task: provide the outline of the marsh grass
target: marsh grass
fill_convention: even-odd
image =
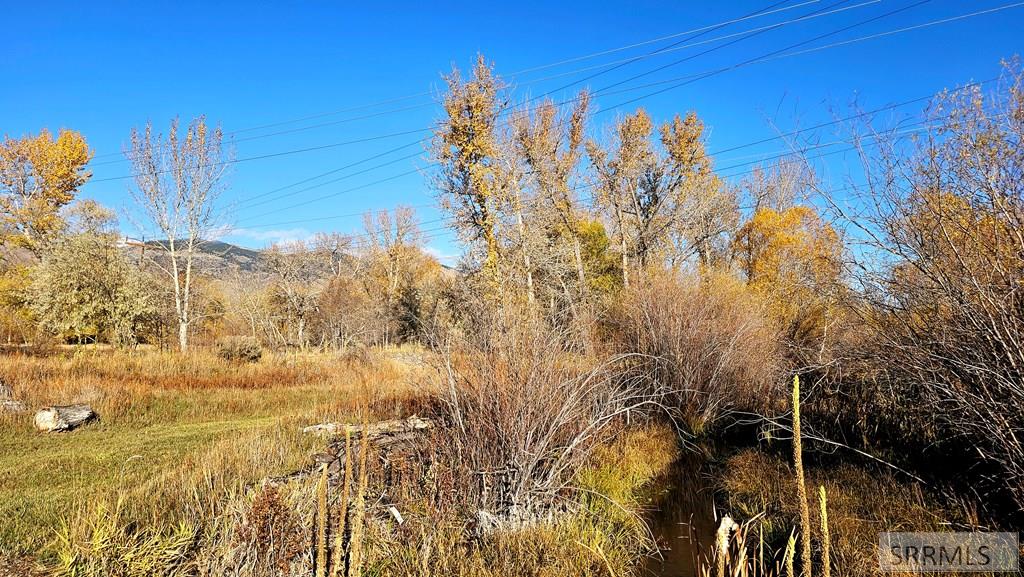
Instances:
[[[901,479],[890,473],[852,464],[805,464],[807,483],[823,487],[828,494],[827,508],[831,567],[843,575],[868,575],[877,572],[876,550],[879,531],[948,531],[952,527],[978,526],[969,508],[945,500],[940,496],[926,491],[914,482]],[[758,524],[768,544],[777,549],[783,547],[792,527],[798,526],[800,515],[799,504],[793,488],[793,470],[782,456],[756,449],[744,449],[725,459],[720,484],[727,508],[741,518],[761,517]],[[812,526],[821,526],[820,507],[810,509]],[[814,553],[821,558],[820,539]]]
[[[155,352],[88,351],[50,357],[0,356],[0,378],[31,406],[89,401],[100,415],[100,421],[67,434],[38,434],[31,427],[31,415],[5,415],[0,422],[0,519],[0,556],[34,556],[49,564],[103,535],[118,535],[108,527],[110,522],[147,529],[132,535],[133,539],[164,539],[166,529],[184,523],[199,530],[223,513],[227,504],[263,478],[296,470],[306,463],[316,441],[300,434],[300,427],[312,422],[355,417],[361,405],[391,410],[392,398],[414,396],[419,378],[411,368],[383,359],[340,358],[332,355],[293,355],[264,358],[260,363],[242,364],[228,362],[204,352],[181,356]]]

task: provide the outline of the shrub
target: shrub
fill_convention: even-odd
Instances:
[[[867,208],[845,216],[864,241],[854,254],[858,259],[858,320],[872,332],[869,342],[847,354],[861,359],[864,385],[875,389],[882,402],[871,410],[884,416],[889,405],[914,428],[902,438],[935,437],[942,459],[959,458],[962,466],[975,466],[970,489],[988,497],[1002,493],[1014,501],[1016,511],[1024,511],[1024,298],[1022,294],[1024,231],[1024,73],[1014,64],[1000,83],[1003,88],[989,96],[977,85],[938,97],[926,119],[934,125],[928,136],[905,146],[897,140],[882,141],[865,160],[871,198],[844,199],[844,204]]]
[[[267,573],[289,574],[290,568],[295,559],[304,554],[308,545],[307,538],[301,519],[277,488],[265,485],[256,495],[244,519],[235,536],[237,549],[245,560],[244,564]]]
[[[262,347],[260,343],[257,339],[250,337],[228,337],[219,341],[217,347],[218,356],[229,361],[248,362],[252,363],[260,360],[262,356]]]
[[[635,285],[624,292],[622,302],[612,313],[612,337],[618,352],[635,354],[649,390],[667,388],[675,410],[694,433],[699,432],[732,409],[755,410],[764,409],[766,401],[774,397],[782,368],[777,331],[766,321],[756,300],[739,281],[724,273],[713,273],[702,279],[655,276],[647,283]]]
[[[630,411],[660,404],[655,393],[642,390],[640,377],[628,370],[627,355],[614,355],[603,358],[587,358],[565,353],[565,335],[528,310],[508,306],[495,312],[480,311],[477,327],[468,335],[459,336],[459,343],[441,351],[441,374],[446,380],[446,407],[451,426],[450,462],[462,464],[467,501],[497,512],[512,522],[529,521],[550,510],[557,496],[571,493],[570,486],[593,449],[615,432],[617,419]]]

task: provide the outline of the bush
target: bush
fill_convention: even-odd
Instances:
[[[260,343],[257,339],[250,337],[229,337],[223,339],[218,342],[217,349],[218,356],[228,361],[245,362],[255,363],[259,361],[262,356],[262,347]]]
[[[760,305],[740,282],[727,274],[714,273],[703,279],[654,276],[650,281],[624,291],[622,301],[612,313],[612,338],[619,353],[636,354],[650,390],[667,388],[673,404],[673,408],[694,433],[699,433],[731,409],[764,410],[768,399],[781,398],[773,393],[782,373],[782,357],[777,330],[764,318]]]
[[[1014,64],[1000,83],[1005,88],[986,95],[978,85],[938,97],[926,119],[934,125],[928,136],[905,146],[897,139],[870,146],[874,153],[865,159],[871,198],[843,199],[847,205],[869,207],[847,217],[865,243],[854,252],[858,259],[858,320],[871,332],[869,341],[844,355],[858,360],[863,386],[874,388],[879,403],[870,409],[890,422],[890,429],[911,429],[895,438],[904,453],[915,454],[915,446],[907,447],[905,439],[935,438],[933,449],[943,460],[955,459],[961,471],[973,466],[970,489],[992,501],[997,494],[1010,498],[1016,511],[1024,511],[1024,340],[1024,298],[1022,294],[1024,231],[1024,73]]]
[[[661,404],[657,396],[641,389],[641,380],[629,370],[628,355],[611,355],[601,358],[587,358],[565,352],[566,333],[551,328],[540,315],[511,305],[497,310],[479,309],[475,328],[439,355],[452,434],[450,444],[442,449],[451,453],[448,461],[462,465],[463,485],[467,490],[466,501],[495,512],[509,522],[525,521],[545,514],[560,496],[571,494],[571,486],[593,450],[616,432],[619,418],[631,411]]]

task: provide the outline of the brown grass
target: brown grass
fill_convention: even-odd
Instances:
[[[977,527],[977,520],[968,507],[927,492],[918,484],[898,478],[888,472],[847,464],[806,467],[807,484],[823,486],[828,495],[828,519],[831,566],[839,575],[871,575],[877,572],[876,548],[879,531],[944,531],[954,527]],[[792,527],[799,525],[800,512],[799,501],[793,487],[794,471],[783,458],[755,449],[746,449],[726,459],[720,481],[727,509],[745,520],[764,514],[758,524],[769,543],[780,549]],[[810,511],[812,525],[821,525],[820,510],[816,508]],[[814,551],[820,559],[820,551]]]
[[[680,416],[693,433],[701,433],[732,409],[764,409],[766,401],[775,397],[780,374],[778,334],[765,320],[758,302],[743,285],[730,276],[712,274],[703,279],[693,278],[655,277],[628,290],[612,318],[615,346],[619,352],[642,354],[642,366],[650,387],[667,389]]]
[[[393,417],[403,401],[418,397],[422,371],[381,358],[342,357],[334,355],[282,355],[245,365],[226,362],[204,351],[182,357],[162,353],[87,350],[48,358],[13,355],[0,357],[0,379],[12,386],[15,395],[33,407],[82,401],[92,403],[101,420],[68,434],[38,434],[31,427],[31,413],[0,417],[0,483],[9,497],[0,501],[0,515],[12,521],[0,525],[0,552],[16,556],[32,553],[52,562],[60,548],[52,539],[62,520],[69,522],[71,543],[90,539],[88,529],[100,506],[117,511],[121,522],[138,522],[147,527],[168,527],[180,522],[202,524],[219,516],[228,502],[265,477],[293,471],[305,465],[316,441],[300,434],[300,427],[317,421],[351,419],[367,406],[383,418]]]

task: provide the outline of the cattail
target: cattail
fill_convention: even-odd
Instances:
[[[764,564],[764,543],[763,527],[759,526],[758,529],[759,542],[758,547],[758,568],[757,575],[765,575]]]
[[[800,509],[801,553],[802,570],[801,574],[806,577],[810,577],[812,573],[810,536],[811,534],[809,509],[802,456],[802,447],[800,417],[800,390],[799,377],[794,375],[793,388],[793,455],[796,474],[797,490]]]
[[[317,538],[316,545],[317,549],[316,562],[316,577],[324,577],[326,573],[327,553],[327,492],[328,472],[327,463],[321,465],[321,474],[317,489]]]
[[[725,577],[726,561],[729,550],[729,542],[732,531],[738,528],[737,524],[732,520],[730,516],[724,515],[716,534],[717,564],[717,577]]]
[[[345,434],[345,468],[344,472],[336,538],[335,539],[331,577],[337,577],[341,574],[344,563],[344,538],[347,520],[352,469],[351,429],[346,425]]]
[[[825,487],[822,484],[819,488],[820,518],[821,518],[822,550],[823,577],[830,577],[830,552],[831,544],[828,524],[827,499]]]
[[[794,560],[796,544],[795,535],[791,532],[785,552],[785,577],[795,577],[794,568]]]
[[[359,471],[359,478],[355,503],[354,517],[351,529],[349,564],[348,577],[361,577],[361,564],[362,542],[364,529],[363,525],[365,512],[365,495],[368,482],[367,459],[369,448],[369,441],[365,433],[362,436]]]

